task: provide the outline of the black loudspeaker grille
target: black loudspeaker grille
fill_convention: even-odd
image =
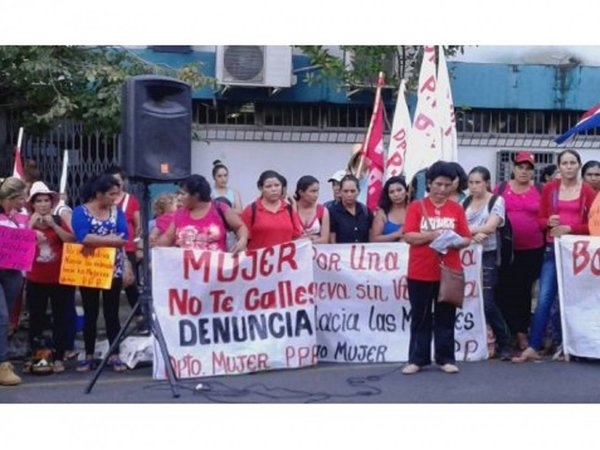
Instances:
[[[243,81],[262,81],[264,73],[264,48],[261,46],[227,46],[224,52],[223,63],[228,74],[227,78],[232,81],[236,80]]]
[[[146,76],[128,78],[122,88],[122,127],[121,158],[122,166],[130,178],[161,182],[170,182],[183,179],[191,175],[191,89],[189,85],[178,80],[166,77]]]

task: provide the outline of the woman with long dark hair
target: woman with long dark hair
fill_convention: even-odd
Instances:
[[[127,221],[124,213],[116,204],[121,189],[119,181],[112,175],[104,174],[89,180],[83,188],[84,203],[73,210],[72,225],[77,242],[91,249],[99,247],[112,247],[116,249],[116,254],[111,287],[107,289],[80,287],[84,314],[84,338],[86,355],[84,359],[79,361],[77,371],[86,372],[95,368],[95,346],[97,334],[97,321],[99,313],[100,295],[103,302],[103,312],[108,340],[111,346],[120,330],[119,313],[120,295],[122,284],[126,257],[124,247],[128,239]],[[109,364],[117,373],[128,369],[119,358],[117,348],[114,354],[110,355]]]
[[[561,177],[545,185],[542,194],[542,200],[539,215],[539,225],[544,232],[546,243],[540,277],[540,285],[538,301],[532,321],[528,347],[518,356],[513,358],[513,362],[522,362],[541,359],[538,351],[543,347],[544,334],[549,321],[552,307],[556,305],[558,290],[557,272],[554,247],[554,239],[567,234],[589,235],[588,220],[588,214],[595,197],[595,191],[578,177],[582,162],[580,156],[575,150],[566,149],[558,155],[558,164]],[[560,322],[556,321],[553,325],[556,329],[560,330]]]
[[[294,197],[296,205],[296,209],[303,229],[303,236],[308,237],[315,244],[328,243],[330,231],[329,214],[328,210],[323,205],[318,203],[319,191],[319,182],[315,177],[308,175],[304,175],[298,180]]]
[[[370,233],[370,242],[390,242],[401,241],[403,234],[403,227],[405,220],[408,201],[408,189],[405,180],[403,176],[392,176],[384,183],[378,204],[379,208],[374,217]]]

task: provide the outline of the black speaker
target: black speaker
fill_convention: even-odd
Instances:
[[[191,127],[192,111],[191,86],[181,81],[167,77],[148,75],[127,78],[122,87],[122,127],[121,150],[121,166],[130,178],[158,182],[170,182],[184,179],[191,174]]]

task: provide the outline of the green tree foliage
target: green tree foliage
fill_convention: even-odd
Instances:
[[[320,81],[324,78],[338,80],[341,88],[351,89],[357,87],[375,87],[379,71],[385,72],[386,85],[395,88],[399,86],[400,80],[406,79],[409,89],[415,87],[422,55],[422,46],[402,46],[339,46],[343,53],[342,57],[332,54],[325,46],[297,46],[310,60],[312,65],[316,66],[321,70],[311,73],[308,77],[308,83]],[[463,51],[463,46],[445,46],[445,56],[450,56]]]
[[[121,86],[126,77],[143,74],[154,74],[174,77],[189,83],[195,88],[210,83],[210,79],[203,76],[199,65],[189,65],[177,69],[154,64],[144,60],[126,49],[109,47],[57,46],[0,46],[0,109],[16,111],[19,115],[19,122],[31,132],[47,130],[62,120],[74,120],[82,122],[87,129],[105,131],[111,133],[118,132],[120,125],[120,106]]]

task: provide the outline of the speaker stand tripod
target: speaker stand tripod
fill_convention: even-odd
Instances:
[[[149,234],[149,202],[150,198],[148,184],[143,181],[139,183],[139,190],[140,195],[143,244],[143,259],[142,263],[143,283],[142,291],[136,304],[127,318],[125,323],[121,328],[114,341],[95,372],[92,379],[87,386],[85,390],[86,395],[90,393],[99,377],[102,371],[106,366],[109,358],[121,343],[126,332],[134,318],[141,309],[145,321],[149,326],[150,332],[158,342],[161,354],[171,389],[173,397],[177,398],[180,396],[180,392],[176,377],[160,325],[157,319],[152,300],[150,261]]]

